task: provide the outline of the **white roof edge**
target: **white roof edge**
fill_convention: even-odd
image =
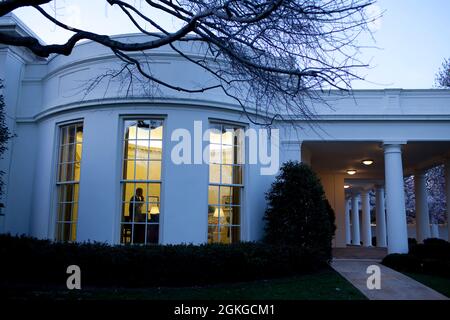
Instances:
[[[45,45],[46,43],[34,32],[20,19],[14,14],[12,12],[0,17],[0,30],[14,32],[22,36],[30,36],[37,39],[41,44]]]

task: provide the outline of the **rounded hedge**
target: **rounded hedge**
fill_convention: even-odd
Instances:
[[[302,163],[290,161],[284,164],[266,196],[268,203],[264,218],[266,222],[265,233],[265,243],[295,246],[306,249],[319,257],[327,260],[331,259],[331,251],[332,239],[336,228],[334,224],[335,216],[333,210],[326,199],[324,191],[320,180],[310,167]]]

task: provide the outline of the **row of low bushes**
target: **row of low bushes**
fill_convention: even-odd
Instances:
[[[0,235],[0,282],[7,285],[23,284],[44,285],[65,285],[67,277],[66,270],[69,265],[78,265],[81,269],[82,286],[107,286],[130,287],[199,285],[235,281],[244,281],[291,275],[313,271],[326,266],[326,262],[309,253],[304,249],[286,246],[277,246],[258,243],[243,243],[228,245],[212,244],[198,245],[111,246],[97,243],[58,243],[26,237],[15,237],[7,235]]]
[[[437,275],[445,277],[450,277],[450,243],[441,239],[430,238],[425,240],[423,244],[419,244],[411,242],[409,244],[409,254],[392,254],[385,257],[382,262],[383,264],[396,270],[402,272],[424,273],[426,274]]]

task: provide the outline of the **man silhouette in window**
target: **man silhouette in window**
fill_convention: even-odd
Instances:
[[[145,222],[146,217],[146,213],[142,212],[144,204],[143,188],[137,188],[134,195],[131,197],[130,202],[129,211],[130,217],[132,217],[134,213],[134,222]]]

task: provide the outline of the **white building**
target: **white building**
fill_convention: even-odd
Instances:
[[[4,79],[7,120],[10,129],[16,134],[1,164],[6,185],[1,219],[1,231],[53,239],[117,243],[204,243],[208,241],[231,242],[241,240],[259,240],[262,235],[266,193],[275,175],[260,175],[262,164],[241,164],[236,160],[239,153],[249,154],[248,145],[235,137],[226,129],[255,128],[242,113],[241,107],[218,91],[190,94],[162,90],[157,98],[147,98],[141,91],[125,94],[120,81],[94,86],[88,95],[84,85],[97,76],[117,67],[118,61],[110,51],[92,42],[78,44],[70,56],[53,56],[48,59],[39,58],[22,48],[0,46],[0,79]],[[367,191],[377,189],[377,218],[375,231],[378,245],[388,246],[389,252],[407,252],[407,230],[402,176],[411,173],[419,175],[430,166],[445,162],[450,169],[450,90],[415,90],[387,89],[355,91],[353,95],[335,93],[327,97],[330,106],[316,105],[317,120],[313,122],[279,123],[281,160],[299,160],[311,165],[321,178],[327,197],[336,213],[337,230],[334,243],[338,248],[350,243],[371,246],[371,231]],[[221,129],[224,134],[211,134],[211,158],[222,155],[218,164],[178,164],[171,161],[171,153],[179,142],[171,139],[175,129],[185,129],[193,136],[197,134],[194,124],[202,122],[204,131],[210,127]],[[167,48],[163,47],[150,53],[152,67],[156,74],[171,82],[186,85],[208,80],[208,75]],[[429,237],[431,233],[424,180],[417,178],[418,239]],[[32,32],[12,15],[0,19],[0,30],[24,34]],[[450,174],[446,173],[447,199],[450,199]],[[373,160],[372,165],[363,165],[362,160]],[[350,169],[357,170],[354,175],[347,174]],[[360,201],[362,209],[361,218],[358,213]],[[186,54],[196,54],[186,47]],[[193,150],[192,159],[199,155]],[[203,148],[210,144],[203,140]]]

